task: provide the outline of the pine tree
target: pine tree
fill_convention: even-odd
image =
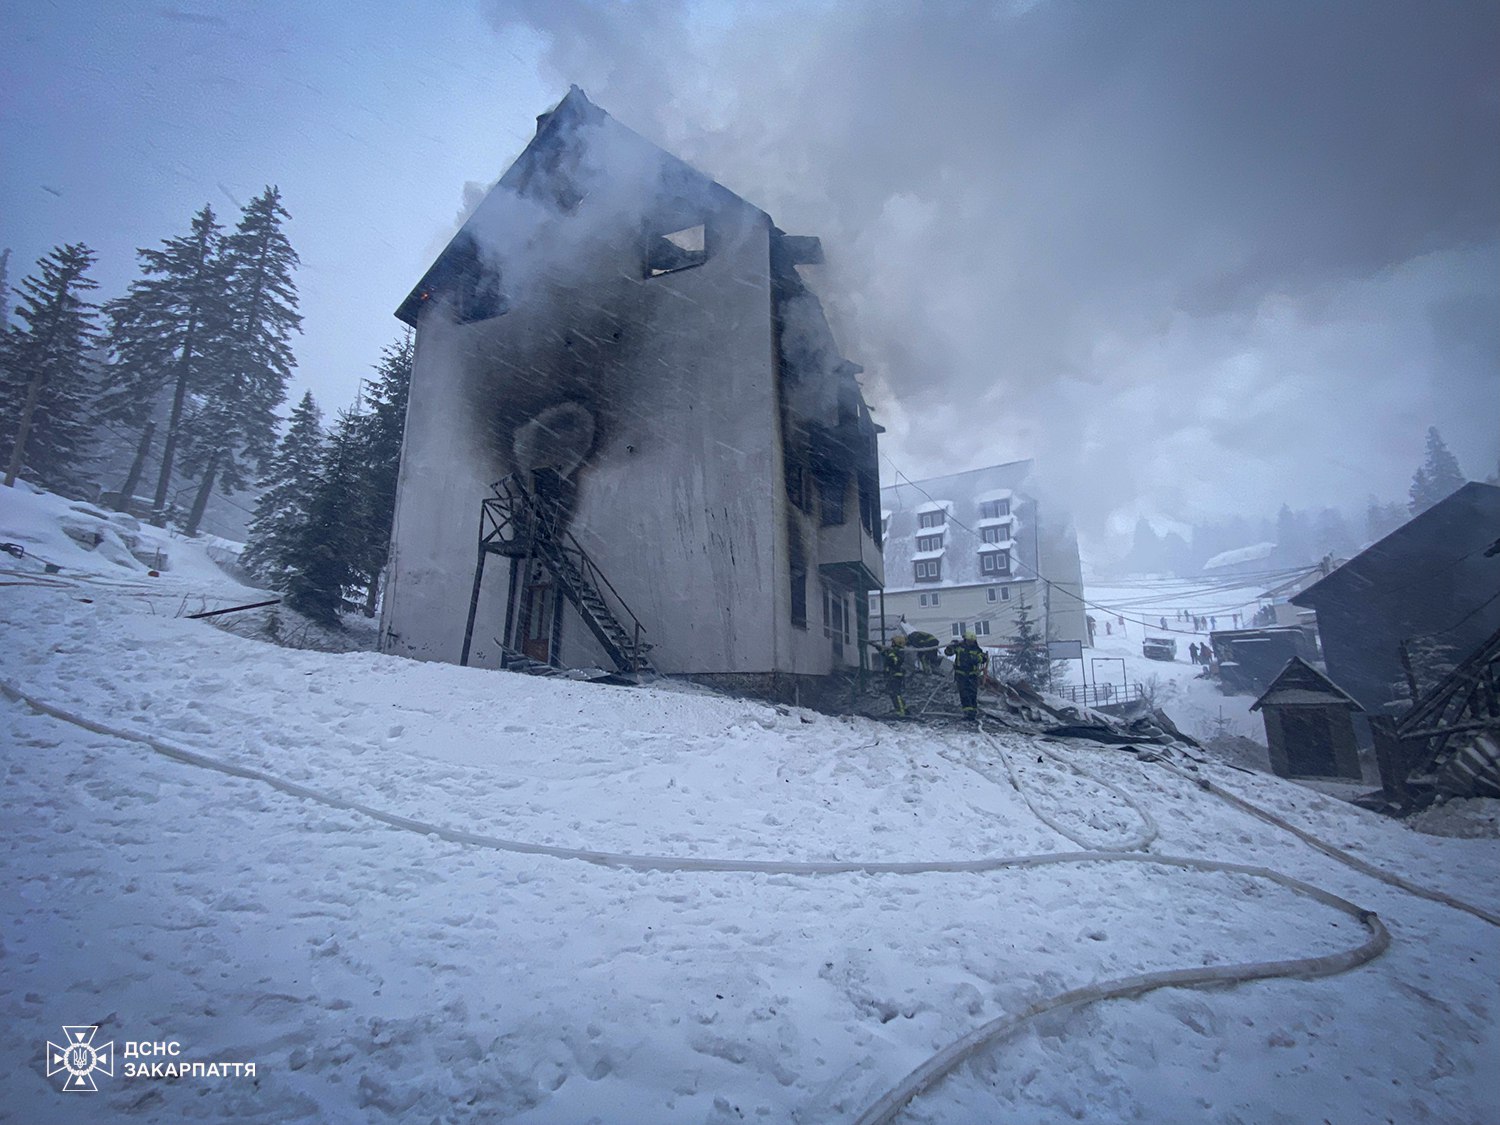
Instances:
[[[291,415],[290,424],[260,481],[264,490],[256,506],[241,564],[252,574],[276,588],[283,588],[291,571],[289,549],[297,531],[308,519],[324,445],[320,413],[311,392],[307,392]]]
[[[1455,458],[1445,445],[1436,427],[1429,427],[1426,440],[1426,459],[1414,474],[1409,493],[1410,498],[1409,509],[1412,516],[1419,515],[1467,483]]]
[[[173,388],[153,506],[152,523],[165,526],[176,456],[204,395],[221,380],[222,348],[229,313],[221,255],[223,236],[211,207],[206,205],[193,218],[189,235],[163,241],[162,249],[137,249],[143,277],[131,283],[128,294],[109,303],[110,386],[101,404],[103,418],[140,426],[148,419],[165,387]]]
[[[283,230],[281,221],[290,217],[282,205],[279,190],[270,185],[244,208],[239,225],[224,243],[223,268],[229,300],[228,319],[223,340],[223,363],[190,435],[185,467],[200,477],[200,485],[184,531],[195,536],[209,498],[217,485],[231,493],[245,484],[247,460],[263,468],[275,445],[276,409],[282,402],[295,360],[289,343],[292,332],[301,330],[297,291],[291,274],[300,262]]]
[[[314,478],[305,518],[293,529],[288,539],[286,597],[288,606],[325,625],[337,626],[344,592],[362,578],[356,566],[363,530],[360,509],[361,455],[360,416],[343,413],[325,449]]]
[[[1045,688],[1050,682],[1052,668],[1047,644],[1031,619],[1027,602],[1023,595],[1016,612],[1015,629],[1008,651],[1000,660],[1005,679],[1023,681],[1037,688]]]
[[[90,374],[98,338],[94,309],[80,294],[98,287],[86,274],[96,258],[84,243],[57,247],[38,262],[38,274],[25,277],[17,294],[23,298],[15,313],[26,327],[10,326],[0,344],[0,394],[8,424],[0,451],[9,461],[4,484],[11,487],[24,466],[38,482],[58,491],[78,490],[84,483],[80,469],[90,437],[89,411],[95,390]]]

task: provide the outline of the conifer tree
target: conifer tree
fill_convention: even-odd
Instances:
[[[1015,631],[1011,638],[1009,651],[1002,657],[1001,664],[1006,678],[1023,681],[1037,688],[1045,687],[1049,684],[1052,670],[1047,643],[1031,619],[1027,602],[1024,596],[1020,599],[1015,621]]]
[[[299,530],[308,519],[321,461],[324,444],[320,413],[311,392],[307,392],[291,415],[290,424],[260,481],[264,489],[256,506],[241,564],[252,574],[276,588],[283,588],[291,571],[290,549]]]
[[[282,402],[295,360],[289,343],[292,332],[301,330],[297,290],[291,274],[300,262],[281,225],[289,217],[277,188],[270,186],[246,205],[236,229],[223,243],[223,270],[228,297],[228,315],[223,338],[223,360],[189,437],[185,467],[200,477],[200,484],[184,531],[194,536],[215,486],[231,492],[244,486],[249,461],[263,468],[275,445],[276,409]]]
[[[86,274],[96,257],[84,243],[58,246],[38,262],[38,273],[24,278],[18,293],[22,300],[15,313],[24,326],[11,325],[0,342],[0,397],[6,424],[0,452],[8,461],[5,484],[10,487],[24,467],[41,484],[60,491],[79,489],[84,482],[80,469],[90,436],[89,413],[96,386],[91,378],[92,352],[98,340],[94,305],[80,294],[98,287]]]
[[[1409,493],[1410,498],[1409,509],[1413,516],[1419,515],[1467,483],[1453,454],[1447,448],[1436,427],[1429,427],[1426,440],[1426,458],[1414,475]]]
[[[344,590],[362,579],[356,564],[364,529],[360,511],[361,447],[360,416],[343,413],[323,452],[314,478],[306,515],[288,537],[286,599],[288,606],[323,624],[337,627]]]
[[[363,496],[364,530],[358,568],[365,576],[367,589],[366,614],[373,616],[381,574],[388,561],[408,395],[414,356],[414,341],[409,331],[402,339],[385,347],[376,368],[376,378],[369,392],[370,413],[364,417],[361,428],[363,443]]]
[[[8,279],[8,269],[11,250],[7,248],[0,252],[0,336],[9,328],[10,289]]]
[[[197,404],[221,378],[223,339],[229,313],[221,254],[223,237],[211,207],[207,204],[194,216],[189,234],[164,241],[160,249],[137,249],[143,276],[130,284],[128,294],[109,303],[110,386],[100,404],[103,418],[140,426],[148,419],[161,393],[170,386],[172,395],[151,519],[158,526],[164,526],[175,462],[188,425],[198,415]]]

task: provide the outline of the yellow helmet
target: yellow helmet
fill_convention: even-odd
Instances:
[[[977,641],[977,635],[972,631],[967,631],[964,635],[964,640],[969,641]]]
[[[892,640],[892,646],[899,647],[906,645],[906,638],[904,634],[896,634]]]

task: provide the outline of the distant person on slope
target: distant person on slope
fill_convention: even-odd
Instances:
[[[955,681],[965,720],[977,722],[977,698],[979,683],[987,663],[987,659],[973,632],[966,632],[961,641],[949,644],[944,650],[945,654],[953,657],[955,662]]]

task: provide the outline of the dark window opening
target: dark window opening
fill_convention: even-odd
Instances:
[[[463,274],[459,279],[453,298],[454,321],[458,324],[467,324],[492,319],[508,311],[508,305],[500,291],[500,278],[494,271],[475,266]]]
[[[990,623],[986,620],[978,620],[974,622],[973,630],[977,636],[986,636],[990,634]]]
[[[791,623],[797,627],[807,629],[807,573],[804,567],[792,566],[790,575]]]
[[[850,634],[850,616],[843,593],[825,585],[823,590],[824,598],[824,636],[832,641],[832,651],[837,655],[842,656],[844,652],[844,646],[851,643]]]
[[[940,511],[926,512],[919,514],[919,528],[927,528],[940,527],[945,524],[945,511]]]
[[[941,559],[919,560],[914,563],[914,577],[916,581],[935,581],[941,579]]]
[[[1010,516],[1010,503],[1007,499],[982,502],[980,508],[980,518],[998,518]]]
[[[986,543],[999,543],[1004,541],[1009,537],[1001,527],[986,527],[981,529],[982,540]]]
[[[786,491],[788,498],[795,507],[804,512],[808,510],[809,504],[807,473],[801,464],[789,462],[785,466],[784,471],[786,487]]]
[[[917,550],[921,552],[941,550],[943,541],[941,535],[937,536],[919,536],[917,539]]]
[[[706,229],[703,223],[670,232],[648,236],[645,276],[649,278],[687,269],[703,264],[707,260]]]
[[[841,475],[819,478],[820,523],[824,526],[842,525],[845,521],[845,494],[847,487],[847,478]]]

